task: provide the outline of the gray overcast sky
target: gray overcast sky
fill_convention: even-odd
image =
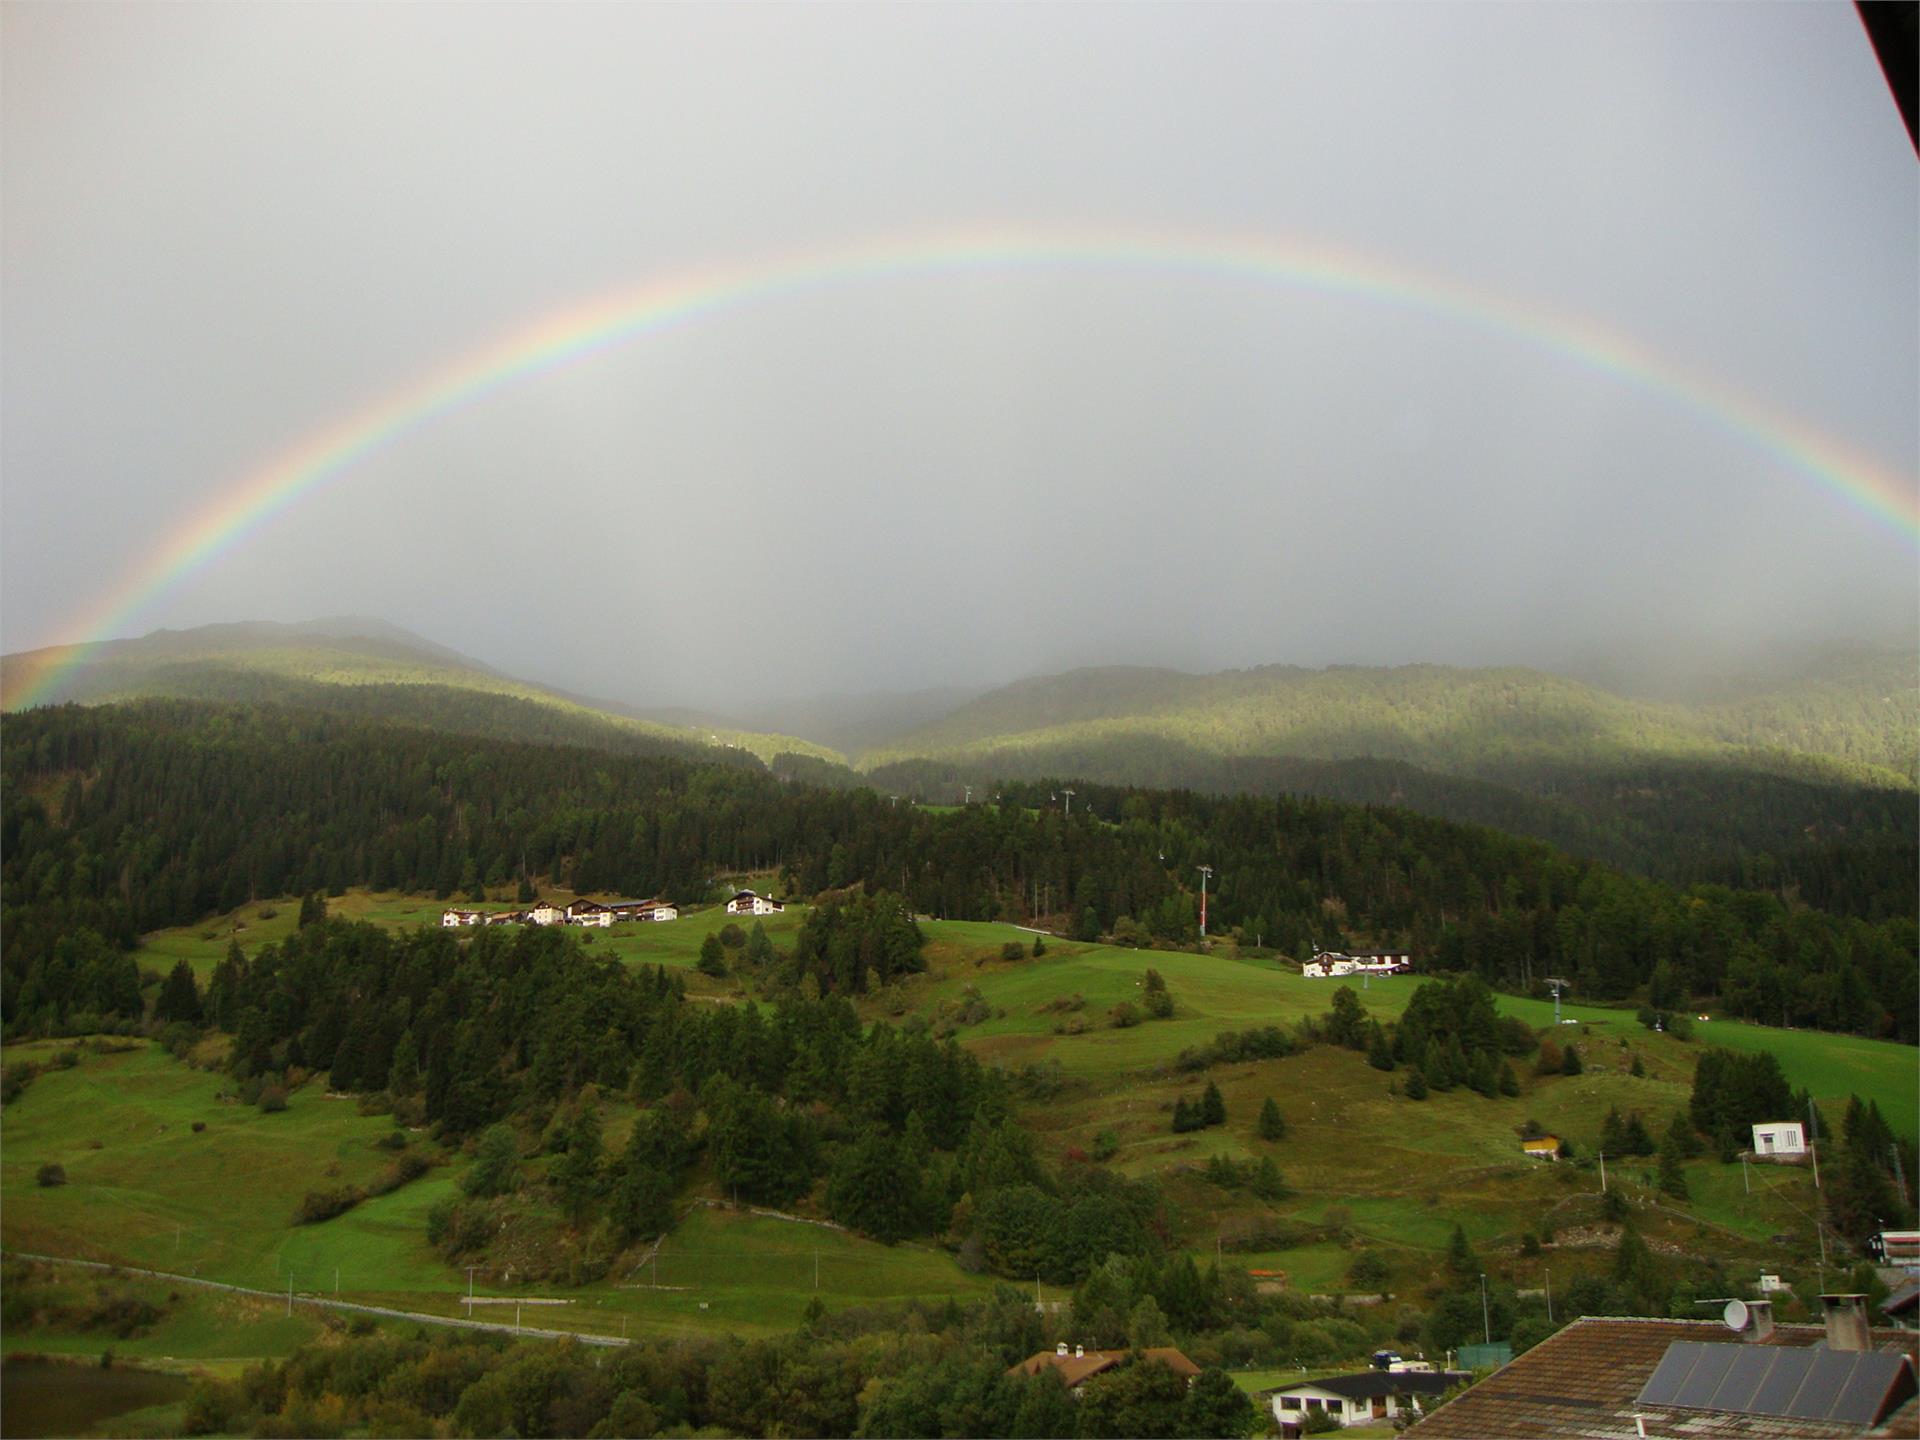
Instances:
[[[540,316],[703,261],[745,264],[951,225],[1049,225],[1299,237],[1591,320],[1871,457],[1910,486],[1920,466],[1920,199],[1914,154],[1850,5],[1829,5],[90,5],[11,3],[1,9],[0,641],[8,651],[56,641],[188,517],[298,440]],[[1681,405],[1514,339],[1404,306],[1176,271],[1051,267],[883,277],[741,306],[515,385],[355,466],[130,618],[129,631],[234,619],[374,613],[521,674],[620,698],[714,704],[753,695],[991,680],[1082,663],[1570,662],[1654,645],[1742,647],[1911,626],[1917,597],[1911,495],[1905,535]]]

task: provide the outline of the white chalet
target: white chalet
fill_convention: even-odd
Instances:
[[[656,898],[642,901],[620,900],[609,902],[608,908],[616,922],[627,921],[670,921],[678,918],[678,908],[671,903]]]
[[[1754,1158],[1763,1159],[1800,1159],[1807,1155],[1807,1147],[1802,1124],[1798,1121],[1757,1124],[1752,1126]]]
[[[1412,969],[1410,953],[1402,952],[1374,952],[1351,954],[1341,952],[1319,951],[1310,961],[1302,963],[1302,975],[1307,978],[1334,978],[1357,974],[1370,975],[1376,974],[1387,975],[1407,972]]]
[[[486,916],[481,911],[449,908],[443,912],[441,923],[444,928],[480,925],[486,923]]]
[[[578,926],[607,927],[613,923],[614,917],[612,910],[609,906],[583,898],[574,900],[566,908],[566,923]]]
[[[769,897],[764,897],[749,889],[744,889],[737,892],[726,904],[725,909],[730,914],[764,915],[782,912],[786,903]]]
[[[526,913],[525,919],[536,925],[546,926],[566,923],[568,918],[565,910],[549,901],[542,900]]]

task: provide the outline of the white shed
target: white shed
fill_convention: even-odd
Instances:
[[[1798,1159],[1806,1155],[1807,1147],[1802,1124],[1796,1121],[1756,1124],[1752,1127],[1754,1156],[1761,1159],[1776,1158]]]

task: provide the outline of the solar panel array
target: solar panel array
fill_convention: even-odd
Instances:
[[[1910,1369],[1904,1356],[1873,1351],[1840,1351],[1797,1347],[1673,1341],[1638,1396],[1639,1404],[1868,1425],[1879,1419]],[[1912,1394],[1913,1384],[1907,1381],[1904,1392]]]

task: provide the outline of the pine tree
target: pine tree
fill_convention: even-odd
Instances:
[[[1458,1277],[1464,1278],[1474,1276],[1480,1273],[1479,1261],[1461,1226],[1457,1222],[1450,1236],[1447,1253],[1447,1263],[1450,1270]]]
[[[717,935],[710,932],[702,942],[696,968],[708,976],[718,978],[724,977],[727,973],[723,947]]]
[[[1223,1097],[1217,1085],[1210,1080],[1200,1102],[1199,1122],[1203,1126],[1208,1126],[1224,1124],[1226,1120],[1226,1110]]]
[[[1381,1071],[1391,1072],[1395,1067],[1392,1051],[1382,1027],[1377,1021],[1370,1024],[1367,1053],[1367,1059],[1370,1066]]]
[[[1685,1158],[1684,1148],[1678,1137],[1670,1130],[1659,1150],[1658,1187],[1661,1192],[1675,1198],[1684,1200],[1689,1198],[1689,1190],[1682,1166]]]
[[[566,1152],[552,1172],[556,1188],[564,1205],[578,1226],[602,1192],[602,1130],[597,1111],[592,1104],[582,1107],[568,1131]]]
[[[1510,1064],[1503,1061],[1500,1067],[1497,1082],[1498,1094],[1508,1097],[1516,1097],[1521,1093],[1517,1076]]]
[[[1283,1138],[1286,1132],[1285,1121],[1274,1099],[1270,1095],[1264,1101],[1258,1117],[1257,1130],[1260,1138],[1267,1141],[1277,1141]]]
[[[494,1124],[482,1133],[476,1148],[474,1161],[461,1180],[461,1187],[468,1194],[477,1198],[484,1198],[504,1193],[512,1187],[518,1162],[518,1147],[512,1130],[504,1124]]]
[[[1575,1076],[1582,1073],[1583,1066],[1577,1046],[1570,1044],[1565,1047],[1562,1059],[1561,1074],[1568,1076]]]
[[[155,1019],[164,1022],[182,1022],[193,1025],[199,1025],[203,1017],[201,997],[190,965],[183,958],[171,970],[156,1000]]]
[[[1409,1069],[1404,1085],[1404,1092],[1409,1099],[1422,1101],[1428,1097],[1429,1089],[1423,1070],[1416,1064]]]

